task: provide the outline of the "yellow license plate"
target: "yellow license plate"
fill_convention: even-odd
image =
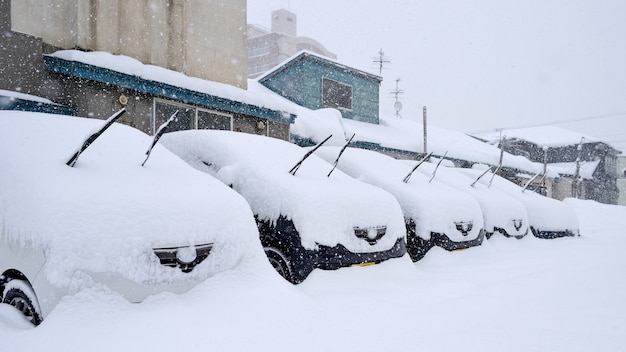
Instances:
[[[358,266],[364,267],[369,266],[375,265],[377,263],[373,262],[367,262],[363,263],[355,264]]]

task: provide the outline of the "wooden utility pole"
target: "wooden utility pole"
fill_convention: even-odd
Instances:
[[[424,154],[428,153],[427,152],[427,108],[425,105],[423,108],[423,144]]]

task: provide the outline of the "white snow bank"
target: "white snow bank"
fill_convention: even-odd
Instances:
[[[44,268],[50,281],[62,287],[76,270],[95,272],[113,272],[136,282],[166,283],[172,280],[195,280],[234,266],[246,256],[262,253],[253,216],[244,199],[218,181],[193,169],[159,144],[155,147],[145,167],[140,166],[153,139],[138,130],[115,123],[83,152],[73,168],[65,164],[87,137],[103,125],[105,121],[65,116],[11,111],[1,111],[0,117],[0,161],[4,171],[0,173],[0,239],[1,243],[31,241],[34,246],[45,250],[47,260]],[[215,243],[210,257],[188,274],[182,274],[180,270],[163,266],[152,252],[152,248],[178,246]]]
[[[391,248],[397,239],[405,236],[405,228],[401,210],[396,200],[388,193],[378,188],[361,183],[336,170],[330,178],[326,176],[331,169],[330,165],[314,155],[305,160],[294,176],[288,172],[308,151],[285,141],[267,137],[227,131],[203,130],[168,132],[161,140],[164,145],[196,168],[212,174],[241,193],[261,220],[276,220],[281,214],[292,219],[301,237],[303,246],[312,250],[318,244],[334,246],[340,243],[353,252],[373,252]],[[355,226],[366,228],[381,226],[387,226],[387,235],[374,246],[353,236]]]
[[[464,241],[477,239],[483,226],[483,220],[478,203],[469,195],[437,182],[429,183],[427,178],[415,172],[408,182],[404,184],[403,180],[412,169],[408,164],[379,153],[367,150],[347,147],[338,162],[338,168],[353,177],[381,188],[393,194],[400,204],[405,217],[414,220],[416,224],[416,235],[429,240],[432,232],[444,234],[454,241]],[[338,157],[341,147],[320,147],[315,153],[328,162],[332,162]],[[473,228],[465,237],[456,228],[455,222],[473,223]]]
[[[451,253],[435,248],[422,260],[414,264],[406,257],[365,268],[352,267],[330,272],[315,270],[301,285],[293,286],[274,273],[259,276],[255,268],[221,272],[184,295],[161,295],[139,304],[130,304],[112,294],[87,290],[66,298],[40,327],[34,329],[26,324],[13,324],[19,315],[5,316],[10,307],[0,305],[0,341],[16,350],[33,351],[145,351],[164,352],[212,349],[227,351],[293,351],[295,345],[299,351],[421,351],[444,352],[473,351],[489,352],[566,351],[621,351],[626,342],[626,283],[623,278],[626,217],[626,207],[605,205],[590,201],[566,199],[580,219],[582,237],[544,241],[528,236],[516,242],[494,238],[471,250]],[[375,322],[375,328],[364,336],[364,325],[371,329],[371,322]]]
[[[298,117],[290,127],[290,134],[309,138],[316,143],[320,143],[329,136],[333,135],[324,145],[341,145],[345,144],[347,139],[345,133],[342,123],[342,118],[341,114],[337,109],[330,109],[308,110],[301,111]]]

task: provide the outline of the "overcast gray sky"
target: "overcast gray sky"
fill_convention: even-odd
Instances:
[[[400,78],[400,88],[404,90],[402,117],[421,120],[423,105],[428,106],[428,119],[433,125],[468,132],[531,126],[554,122],[585,120],[584,130],[615,143],[626,143],[626,0],[377,0],[248,0],[248,22],[269,27],[271,10],[286,8],[297,14],[298,35],[314,38],[338,55],[338,62],[378,75],[378,68],[373,61],[381,47],[391,63],[382,71],[381,112],[393,115],[393,98],[389,92],[395,88],[395,79]],[[581,123],[558,126],[581,129]]]

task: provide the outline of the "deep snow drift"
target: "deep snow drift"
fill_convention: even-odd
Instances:
[[[519,240],[495,236],[478,247],[450,253],[435,247],[423,260],[414,264],[406,257],[370,267],[347,268],[336,271],[314,271],[307,281],[297,287],[288,284],[273,272],[255,267],[243,267],[214,276],[188,293],[181,295],[163,294],[138,304],[131,304],[112,293],[104,291],[84,291],[66,298],[40,327],[33,329],[23,323],[21,318],[6,305],[0,305],[0,340],[14,351],[27,350],[149,351],[196,350],[244,351],[317,351],[321,350],[402,351],[620,351],[626,346],[626,281],[622,272],[626,264],[625,248],[626,207],[602,205],[594,202],[568,199],[580,219],[581,237],[542,240],[529,236]]]

